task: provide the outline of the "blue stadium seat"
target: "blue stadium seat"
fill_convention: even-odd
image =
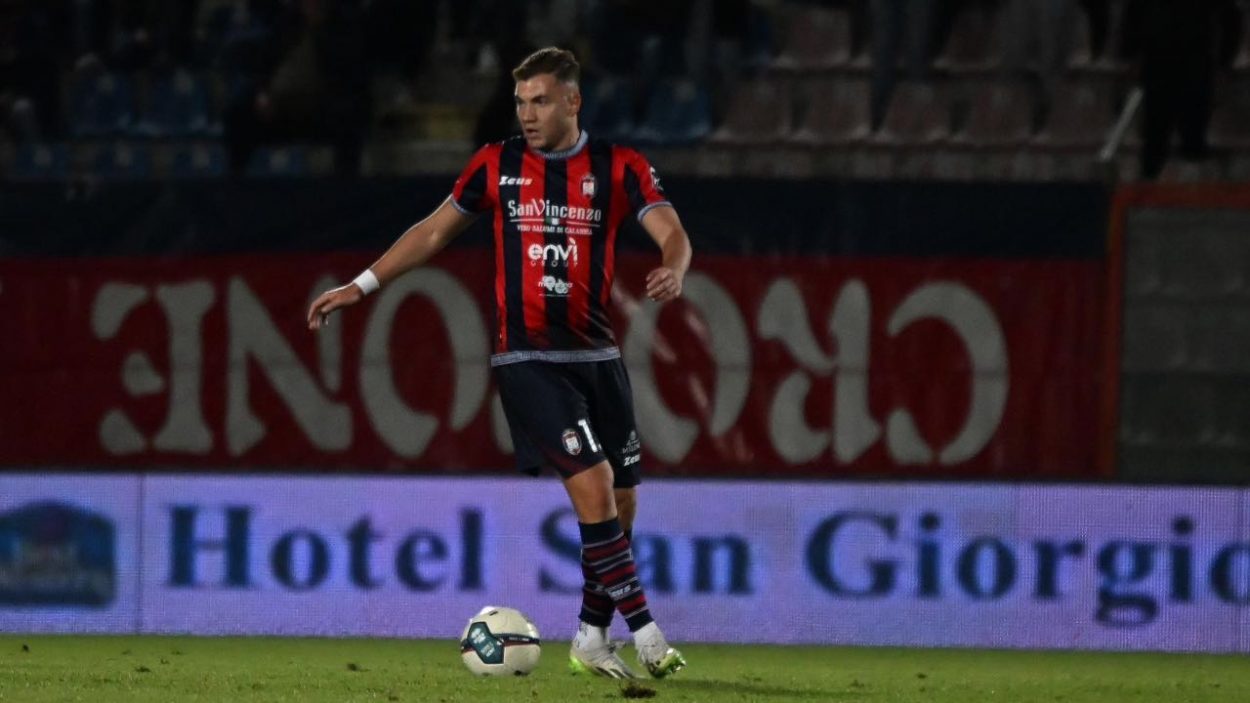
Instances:
[[[636,141],[644,143],[667,144],[688,144],[704,139],[711,131],[711,118],[710,97],[704,88],[689,80],[679,79],[661,82],[652,93],[647,103],[646,115],[634,136]]]
[[[593,135],[611,140],[618,140],[630,138],[634,131],[634,91],[626,79],[610,77],[583,81],[583,106],[580,116],[580,123]]]
[[[94,77],[84,78],[74,83],[70,90],[70,128],[73,135],[79,137],[96,137],[111,136],[124,133],[134,122],[134,93],[132,80],[128,76],[106,73]]]
[[[173,178],[201,178],[220,177],[226,173],[226,161],[224,149],[220,144],[199,144],[181,147],[174,152],[169,166],[169,176]]]
[[[145,109],[134,129],[135,135],[157,137],[181,137],[202,135],[207,131],[209,124],[209,101],[207,88],[202,80],[185,71],[180,71],[156,78],[150,86]]]
[[[304,147],[296,146],[258,148],[250,157],[247,169],[247,175],[263,177],[278,177],[301,176],[309,175],[308,153]]]
[[[122,142],[117,144],[99,148],[92,160],[92,173],[102,179],[137,180],[150,178],[152,174],[152,152],[146,145],[129,142]]]
[[[63,180],[69,176],[69,150],[65,144],[23,144],[17,146],[14,160],[10,172],[10,177],[15,180]]]

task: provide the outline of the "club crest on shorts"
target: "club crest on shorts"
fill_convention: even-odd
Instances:
[[[572,455],[576,455],[580,454],[582,447],[578,433],[572,429],[566,429],[562,435],[562,441],[566,452]]]
[[[581,181],[581,190],[583,197],[592,198],[595,196],[597,186],[595,177],[591,174],[586,174]]]

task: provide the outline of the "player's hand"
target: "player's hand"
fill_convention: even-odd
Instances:
[[[355,304],[365,297],[360,287],[352,283],[326,291],[316,298],[310,306],[307,317],[309,330],[317,330],[329,324],[328,315],[335,310]]]
[[[682,276],[664,265],[651,271],[646,278],[646,294],[649,299],[658,302],[665,302],[675,299],[681,295],[682,289]]]

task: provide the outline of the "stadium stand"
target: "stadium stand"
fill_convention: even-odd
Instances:
[[[757,80],[740,82],[734,93],[721,127],[711,135],[712,141],[729,144],[769,144],[784,140],[791,132],[793,101],[789,82],[778,80]]]
[[[959,160],[961,154],[1014,151],[1018,168],[1002,176],[1023,179],[1138,177],[1141,114],[1128,113],[1129,128],[1109,167],[1096,159],[1133,90],[1137,74],[1123,53],[1130,0],[1072,3],[1038,21],[1041,4],[1024,0],[932,3],[917,23],[882,13],[893,6],[918,13],[918,5],[784,1],[772,3],[688,3],[691,17],[678,21],[630,11],[618,27],[596,13],[557,24],[584,58],[582,124],[603,137],[648,147],[673,164],[734,164],[735,169],[766,162],[769,146],[788,143],[818,150],[810,158],[837,171],[865,145],[895,154],[860,175],[890,178],[896,166],[927,150],[929,160]],[[69,155],[100,140],[153,142],[152,170],[125,168],[90,150],[78,162],[82,169],[106,168],[109,177],[219,174],[215,154],[232,153],[221,126],[228,109],[243,115],[279,67],[290,73],[292,51],[303,40],[324,41],[296,4],[275,8],[199,0],[193,12],[149,15],[144,21],[181,25],[144,27],[149,44],[93,24],[95,0],[87,0],[68,24],[50,24],[62,89],[60,101],[18,87],[5,107],[1,169],[14,178],[70,173],[67,168],[39,169],[19,143],[64,144]],[[441,0],[428,28],[429,46],[420,57],[397,43],[404,32],[385,30],[392,8],[378,6],[364,24],[376,45],[369,65],[351,64],[344,71],[367,71],[371,106],[365,119],[364,174],[429,172],[472,151],[476,141],[506,134],[506,69],[517,49],[499,43],[499,28],[481,21],[490,3],[470,1],[455,11]],[[1167,176],[1233,178],[1250,173],[1250,121],[1245,97],[1250,79],[1250,3],[1241,2],[1239,41],[1220,68],[1208,140],[1217,150],[1205,163],[1182,163]],[[294,139],[314,147],[331,145],[335,134],[283,134],[281,123],[249,134],[282,152]],[[272,174],[266,151],[240,173]],[[418,161],[401,157],[435,147],[449,157]],[[717,151],[762,150],[760,156],[720,158]],[[305,162],[288,168],[319,174],[319,161]],[[537,10],[518,10],[513,25]],[[477,118],[503,110],[505,120]],[[170,37],[189,37],[183,47]]]
[[[785,43],[772,65],[776,68],[800,71],[832,69],[848,65],[852,58],[852,42],[850,18],[843,9],[799,6],[787,8],[785,21]]]
[[[795,142],[821,146],[858,143],[867,139],[871,132],[869,108],[870,98],[870,89],[867,81],[855,77],[830,80],[819,79],[807,82],[802,89],[806,105],[798,127],[790,137]]]
[[[633,134],[634,140],[641,143],[668,145],[697,143],[711,132],[711,115],[710,96],[705,89],[689,79],[670,79],[662,82],[651,92],[643,119]]]

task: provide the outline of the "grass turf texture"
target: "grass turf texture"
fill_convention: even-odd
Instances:
[[[1121,653],[1045,652],[699,645],[682,646],[690,666],[666,681],[645,680],[629,691],[621,681],[573,676],[566,670],[567,642],[546,642],[540,667],[529,677],[482,679],[472,677],[459,661],[456,644],[450,641],[234,638],[28,636],[0,635],[0,701],[89,701],[96,703],[158,701],[413,701],[600,701],[636,697],[659,701],[922,701],[926,703],[984,701],[1162,701],[1250,701],[1250,667],[1244,657]],[[632,648],[623,653],[632,664]]]

